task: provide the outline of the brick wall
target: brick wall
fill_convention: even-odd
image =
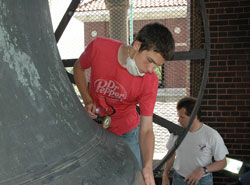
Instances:
[[[208,82],[204,97],[204,101],[202,103],[203,111],[203,120],[209,125],[215,128],[222,135],[232,157],[244,159],[250,162],[250,0],[205,0],[210,25],[211,43],[211,59]],[[219,173],[215,173],[215,184],[225,184],[233,180],[231,179],[225,178]]]

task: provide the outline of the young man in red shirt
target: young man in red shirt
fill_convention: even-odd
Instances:
[[[111,107],[112,105],[117,112],[111,116],[111,123],[108,130],[123,138],[128,144],[138,160],[140,168],[141,168],[147,185],[155,185],[152,168],[154,147],[154,139],[152,119],[153,111],[157,96],[158,82],[158,78],[154,71],[155,66],[161,66],[167,60],[171,59],[174,53],[174,40],[171,33],[164,25],[157,23],[151,23],[146,25],[138,32],[132,45],[128,45],[119,41],[109,38],[98,37],[91,42],[86,48],[74,66],[74,78],[83,100],[86,110],[91,118],[94,119],[99,115],[104,115],[111,114],[113,110]],[[86,81],[85,73],[87,68],[91,68],[89,88]],[[136,110],[137,103],[140,108],[140,116]]]

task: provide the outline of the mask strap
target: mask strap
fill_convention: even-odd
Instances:
[[[130,57],[130,48],[128,48],[128,57]],[[136,52],[132,59],[134,59],[136,56],[138,52],[136,50]]]

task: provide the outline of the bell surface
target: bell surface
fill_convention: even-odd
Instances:
[[[144,181],[136,159],[126,143],[119,137],[104,129],[93,121],[88,115],[75,93],[73,88],[67,76],[59,55],[52,26],[49,8],[47,0],[0,0],[0,83],[0,110],[1,114],[0,121],[0,185],[142,185]]]

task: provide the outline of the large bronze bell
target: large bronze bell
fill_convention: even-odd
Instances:
[[[143,178],[139,169],[136,159],[126,144],[117,136],[99,126],[89,118],[73,89],[60,59],[52,27],[49,9],[47,0],[0,0],[1,11],[0,16],[0,185],[137,185],[144,184]]]

